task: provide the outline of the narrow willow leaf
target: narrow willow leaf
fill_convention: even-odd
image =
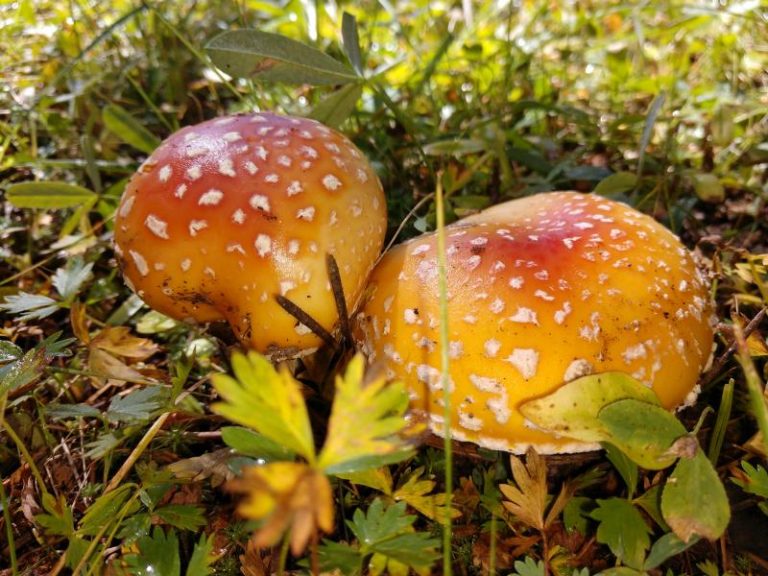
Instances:
[[[362,84],[358,83],[354,83],[342,87],[321,101],[312,111],[309,117],[319,121],[327,126],[338,127],[352,114],[362,94]]]
[[[681,458],[666,483],[662,495],[661,507],[664,518],[674,532],[683,542],[688,543],[694,538],[699,537],[715,540],[723,534],[730,520],[730,508],[724,487],[714,467],[702,451],[698,450],[694,458]]]
[[[633,461],[642,467],[651,470],[660,470],[673,464],[679,455],[671,449],[675,441],[687,434],[686,429],[675,416],[661,406],[630,398],[613,402],[599,411],[598,418],[608,433],[607,440],[618,447]]]
[[[14,184],[8,187],[5,194],[8,201],[18,208],[29,208],[58,209],[78,206],[87,202],[93,202],[98,196],[92,191],[83,187],[61,182],[43,182],[26,182]]]
[[[604,196],[613,197],[621,195],[630,192],[635,189],[638,183],[637,175],[629,172],[617,172],[601,180],[595,188],[594,193]]]
[[[267,81],[317,85],[327,85],[342,84],[359,81],[359,77],[353,70],[323,52],[304,44],[280,35],[256,30],[234,30],[225,32],[214,38],[207,44],[206,49],[216,66],[231,76],[240,77],[258,76]]]
[[[150,154],[160,145],[160,140],[148,130],[134,117],[121,107],[113,104],[108,104],[102,112],[102,118],[106,127],[123,141],[140,151]]]
[[[634,398],[652,404],[658,404],[658,400],[653,391],[627,374],[616,372],[607,372],[582,377],[565,384],[550,395],[522,404],[520,408],[523,415],[539,427],[561,435],[585,442],[599,442],[609,440],[604,424],[598,420],[599,411],[612,402],[626,398]]]
[[[359,75],[363,75],[363,64],[360,47],[358,30],[357,26],[357,22],[354,16],[348,12],[344,12],[342,19],[342,37],[344,50],[351,64]]]

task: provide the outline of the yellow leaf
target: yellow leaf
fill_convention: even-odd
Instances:
[[[444,524],[461,515],[459,510],[447,506],[446,502],[447,498],[445,493],[430,494],[435,487],[436,482],[430,479],[426,479],[421,475],[425,472],[423,466],[413,471],[402,485],[395,490],[393,497],[396,501],[404,501],[425,516]]]
[[[303,552],[311,538],[320,531],[327,533],[333,531],[334,517],[334,501],[330,483],[323,473],[301,462],[277,462],[243,469],[242,476],[228,483],[228,488],[233,492],[245,494],[246,498],[238,507],[238,512],[245,517],[263,522],[261,526],[253,535],[253,542],[260,547],[270,547],[278,543],[286,531],[290,530],[290,546],[293,554],[298,555]]]
[[[404,416],[408,403],[408,397],[402,382],[387,382],[383,375],[367,383],[364,378],[364,360],[358,353],[350,362],[344,375],[336,378],[336,393],[329,422],[327,438],[318,460],[319,467],[331,474],[348,473],[400,461],[411,455],[412,451],[403,434],[408,424]]]

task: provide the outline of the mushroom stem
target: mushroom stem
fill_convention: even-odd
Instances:
[[[311,316],[296,304],[287,298],[279,294],[275,294],[274,297],[279,306],[304,325],[327,344],[333,348],[334,350],[338,348],[338,344],[331,334],[324,328]]]
[[[353,337],[349,320],[349,316],[344,293],[343,285],[338,265],[335,258],[332,254],[328,253],[326,256],[326,265],[330,283],[336,306],[340,322],[341,341],[340,346],[344,347],[353,341]]]

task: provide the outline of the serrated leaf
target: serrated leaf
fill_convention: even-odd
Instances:
[[[362,84],[358,83],[348,84],[333,92],[314,107],[309,117],[329,126],[338,128],[353,112],[362,94]]]
[[[136,554],[126,555],[125,560],[132,576],[181,576],[181,564],[178,539],[174,531],[165,532],[162,528],[156,526],[151,535],[140,538],[136,542],[139,552]]]
[[[218,373],[212,377],[213,386],[224,401],[213,405],[212,410],[234,422],[252,429],[276,443],[314,463],[316,459],[314,441],[307,411],[300,385],[284,366],[278,371],[263,357],[251,351],[247,356],[237,353],[232,356],[232,365],[235,378]]]
[[[387,495],[391,495],[393,490],[393,482],[391,474],[387,467],[365,469],[354,472],[336,474],[336,476],[342,479],[347,480],[356,485],[368,487]]]
[[[124,396],[114,396],[111,401],[106,416],[112,422],[141,422],[150,419],[154,412],[161,409],[167,402],[169,397],[167,388],[156,386],[149,386],[131,392]]]
[[[547,572],[544,562],[541,560],[536,560],[527,555],[524,560],[516,560],[514,563],[514,567],[515,571],[513,576],[545,576]]]
[[[600,195],[608,197],[615,197],[633,191],[639,182],[636,174],[628,172],[617,172],[605,178],[598,183],[593,192]]]
[[[526,455],[526,462],[515,456],[510,456],[511,467],[514,484],[501,484],[499,488],[505,498],[502,504],[512,515],[529,526],[540,530],[544,530],[544,519],[548,498],[546,475],[546,464],[540,456],[533,449],[529,449]]]
[[[704,453],[699,448],[693,458],[681,458],[666,483],[662,493],[661,509],[665,520],[677,536],[684,542],[689,543],[693,538],[700,537],[715,540],[723,534],[730,520],[730,508],[724,487],[715,469]]]
[[[431,494],[436,485],[435,481],[423,477],[425,467],[420,467],[413,471],[400,486],[391,494],[395,501],[403,501],[427,517],[444,524],[461,515],[460,511],[446,505],[447,497],[445,493]]]
[[[318,555],[322,573],[329,573],[334,570],[338,570],[340,574],[347,576],[358,576],[362,571],[364,556],[357,546],[353,546],[344,542],[335,542],[331,540],[323,540],[318,550]]]
[[[123,108],[114,104],[109,104],[102,110],[102,119],[107,129],[113,133],[124,142],[139,150],[148,154],[152,153],[160,144],[160,140],[148,130],[135,118],[131,115]]]
[[[46,534],[70,537],[74,535],[74,524],[73,513],[64,496],[62,495],[55,497],[48,493],[44,493],[42,499],[43,507],[47,513],[36,515],[35,519],[45,530]]]
[[[292,460],[295,458],[295,454],[281,445],[257,433],[250,429],[242,427],[225,427],[221,429],[222,439],[227,445],[243,455],[268,461]]]
[[[60,295],[65,301],[70,299],[77,295],[83,285],[91,276],[91,272],[93,267],[93,263],[85,263],[79,258],[75,258],[67,263],[67,265],[56,270],[52,278],[52,283]]]
[[[194,531],[208,523],[204,515],[203,509],[197,506],[189,504],[170,504],[157,508],[153,511],[153,515],[159,520],[176,528],[184,530]]]
[[[318,531],[329,532],[333,529],[334,517],[334,499],[330,483],[324,474],[301,462],[276,462],[244,468],[241,476],[228,483],[228,489],[245,495],[246,499],[239,504],[238,511],[244,517],[260,521],[260,528],[251,536],[259,547],[273,546],[281,539],[286,531],[290,531],[289,540],[292,553],[297,556],[302,553],[311,539]]]
[[[199,539],[195,545],[187,566],[186,576],[206,576],[213,574],[212,565],[217,559],[217,555],[214,554],[213,549],[215,533],[209,535],[201,534]]]
[[[754,466],[745,460],[741,460],[741,467],[746,475],[745,479],[733,478],[733,481],[745,491],[763,498],[768,498],[768,471],[761,465]]]
[[[522,404],[520,410],[523,415],[539,427],[564,436],[585,442],[599,442],[609,440],[604,424],[597,418],[600,411],[610,403],[627,398],[632,398],[653,404],[659,403],[655,393],[637,380],[624,373],[618,372],[607,372],[581,377],[565,384],[551,394]]]
[[[266,81],[317,85],[340,84],[359,81],[359,76],[350,68],[321,51],[304,44],[280,35],[256,30],[233,30],[225,32],[214,38],[207,44],[206,49],[212,60],[219,68],[231,76],[240,77],[258,76]]]
[[[21,292],[20,293],[6,296],[4,302],[0,304],[0,310],[3,310],[10,314],[19,315],[18,320],[23,321],[32,319],[39,320],[51,315],[60,309],[58,301],[44,295]]]
[[[66,404],[50,403],[45,408],[45,415],[54,420],[60,420],[74,418],[78,418],[93,417],[98,418],[102,415],[101,411],[87,404]]]
[[[99,434],[96,439],[86,444],[87,451],[86,456],[92,459],[99,459],[111,452],[120,445],[121,439],[111,432]]]
[[[105,526],[109,526],[120,517],[120,512],[122,508],[128,501],[135,489],[132,485],[125,484],[108,493],[102,495],[92,504],[88,508],[85,514],[80,521],[78,531],[79,535],[91,536],[95,536],[101,532]],[[129,506],[129,510],[137,511],[139,506],[138,502],[134,500]]]
[[[402,502],[386,507],[382,500],[377,498],[371,504],[366,513],[359,509],[355,511],[352,521],[346,522],[359,541],[360,550],[363,554],[376,553],[406,565],[414,567],[417,571],[429,567],[438,557],[436,550],[438,541],[425,533],[414,532],[412,526],[417,517],[406,514],[406,504]]]
[[[364,382],[364,359],[358,354],[350,362],[344,375],[336,377],[336,392],[329,422],[327,438],[318,459],[318,466],[330,474],[355,471],[397,462],[409,457],[413,451],[401,434],[408,425],[404,416],[408,406],[408,395],[402,382],[388,382],[383,374],[369,382]]]
[[[670,451],[675,441],[687,434],[685,427],[670,412],[659,406],[631,398],[614,402],[601,409],[598,415],[599,421],[603,424],[608,435],[607,440],[621,449],[630,458],[641,467],[651,470],[659,470],[672,465],[679,455]]]
[[[5,191],[6,199],[18,208],[60,209],[78,206],[87,202],[93,202],[98,196],[92,191],[80,186],[59,182],[24,182],[11,185]]]
[[[20,347],[7,340],[0,340],[0,364],[16,361],[23,357],[24,353]]]
[[[639,510],[628,501],[621,498],[597,499],[597,508],[591,512],[591,517],[599,522],[596,536],[598,541],[608,546],[617,558],[628,566],[635,569],[642,569],[646,552],[650,546],[650,530]]]

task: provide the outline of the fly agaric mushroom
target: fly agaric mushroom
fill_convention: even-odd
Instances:
[[[165,140],[128,183],[115,218],[115,246],[126,282],[148,305],[169,316],[188,321],[227,320],[242,342],[258,351],[283,358],[318,347],[320,339],[276,302],[281,297],[294,303],[325,330],[331,330],[338,319],[326,266],[327,253],[336,259],[347,305],[354,306],[369,272],[381,250],[386,226],[386,207],[380,182],[364,156],[345,136],[313,120],[262,113],[222,117],[182,129]]]
[[[526,401],[549,394],[568,381],[592,373],[614,371],[627,372],[653,389],[663,406],[670,408],[695,400],[697,377],[709,358],[713,342],[712,312],[706,284],[689,252],[672,233],[651,218],[623,204],[597,196],[564,192],[542,194],[503,203],[446,227],[447,297],[450,366],[448,384],[451,396],[452,437],[492,449],[523,453],[530,445],[542,453],[576,452],[595,448],[528,426],[518,407]],[[410,391],[414,411],[426,413],[432,431],[444,435],[443,381],[440,366],[438,259],[435,233],[409,240],[385,254],[372,273],[362,306],[356,318],[355,337],[370,361],[383,363],[392,378],[403,379]]]

